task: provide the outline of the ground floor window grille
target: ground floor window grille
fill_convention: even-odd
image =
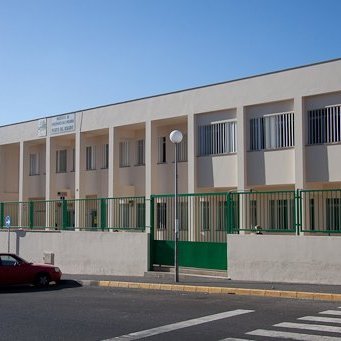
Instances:
[[[201,230],[208,231],[210,228],[210,216],[209,212],[210,206],[208,201],[201,201],[200,204],[200,222]]]
[[[315,230],[315,205],[314,198],[311,198],[309,201],[309,218],[310,228],[311,230]]]
[[[120,227],[123,228],[128,228],[130,225],[130,204],[128,203],[120,203]]]
[[[341,199],[339,198],[327,198],[326,201],[326,226],[327,230],[333,231],[337,231],[341,230]]]
[[[166,229],[167,213],[167,208],[166,203],[157,203],[156,208],[156,225],[158,229]]]
[[[178,208],[179,226],[179,230],[188,230],[188,203],[186,202],[181,202],[178,204]]]
[[[56,172],[59,173],[65,173],[67,170],[67,151],[66,149],[64,150],[57,150],[56,153]]]
[[[339,142],[341,141],[341,105],[337,105],[333,106],[329,106],[324,108],[312,110],[308,110],[308,144],[317,144]]]
[[[29,175],[31,176],[35,175],[39,175],[39,154],[37,153],[33,153],[29,155],[30,164]]]
[[[277,200],[269,200],[269,228],[276,230],[286,230],[294,228],[294,200],[282,199]]]
[[[144,228],[145,226],[145,204],[143,203],[137,203],[136,206],[136,220],[137,228]]]
[[[294,146],[294,112],[288,112],[286,113],[273,114],[255,118],[250,119],[250,150],[276,149],[290,147]]]
[[[130,158],[129,151],[130,145],[129,141],[121,141],[119,145],[119,153],[120,167],[129,167],[130,165]]]
[[[255,228],[258,224],[257,223],[257,201],[255,200],[250,200],[249,208],[250,226],[251,228]]]
[[[86,149],[86,170],[95,170],[96,168],[96,157],[95,146],[87,146]]]
[[[200,156],[222,154],[235,153],[237,150],[237,121],[227,121],[225,122],[213,123],[209,125],[199,126],[199,141],[198,148],[199,146],[198,155]]]
[[[218,202],[217,211],[217,230],[224,231],[222,230],[226,230],[226,219],[227,205],[227,201],[220,201]]]

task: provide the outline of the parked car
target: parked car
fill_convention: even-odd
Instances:
[[[55,266],[46,264],[36,264],[28,262],[14,254],[6,253],[0,253],[0,285],[25,284],[33,284],[37,286],[42,287],[48,286],[50,282],[58,283],[60,280],[62,274],[59,268]]]

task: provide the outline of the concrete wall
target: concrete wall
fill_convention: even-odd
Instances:
[[[55,265],[59,266],[63,273],[76,274],[130,275],[139,276],[143,276],[144,272],[148,270],[148,251],[149,235],[145,233],[123,232],[114,233],[110,232],[94,232],[58,231],[32,232],[19,231],[11,233],[10,239],[11,251],[16,253],[26,260],[43,263],[43,255],[46,251],[55,253]],[[0,231],[0,252],[7,252],[7,231]]]
[[[341,282],[341,238],[337,237],[321,236],[287,236],[281,235],[277,236],[271,235],[228,235],[228,272],[230,279],[236,280],[287,282],[329,284],[339,285]]]

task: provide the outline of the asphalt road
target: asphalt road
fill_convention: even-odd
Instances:
[[[149,340],[220,340],[231,338],[254,340],[279,340],[284,338],[282,333],[293,333],[301,335],[308,335],[309,338],[297,338],[303,340],[324,340],[341,340],[341,304],[339,303],[273,298],[225,295],[211,295],[195,293],[183,293],[159,291],[92,287],[78,287],[76,282],[66,281],[60,287],[40,290],[31,287],[7,288],[0,288],[0,340],[36,340],[102,340],[120,337],[126,340],[145,338]],[[317,322],[313,319],[333,318],[335,322]],[[312,321],[298,319],[307,316],[312,316]],[[269,333],[273,333],[271,338],[264,337]],[[274,339],[275,334],[280,336]],[[136,335],[130,334],[138,331]],[[328,327],[318,327],[323,325]]]

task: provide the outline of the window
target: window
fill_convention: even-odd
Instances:
[[[311,230],[315,230],[315,202],[314,198],[311,198],[309,201],[309,212],[310,224],[310,228]]]
[[[30,156],[29,161],[30,159],[30,164],[29,175],[31,176],[35,175],[39,175],[39,154],[35,153],[31,153]]]
[[[87,146],[86,149],[86,170],[92,170],[96,169],[96,160],[95,155],[96,157],[95,150],[95,146]]]
[[[200,225],[202,230],[206,231],[210,229],[209,222],[210,222],[209,211],[209,202],[207,201],[201,201],[200,203],[200,207],[201,215],[200,213],[201,221],[201,225]]]
[[[67,170],[67,150],[65,149],[63,150],[57,150],[56,153],[56,173],[65,173]]]
[[[157,203],[156,208],[156,223],[157,229],[166,229],[166,220],[167,208],[166,203]]]
[[[109,163],[109,144],[104,144],[102,147],[102,169],[108,169]]]
[[[218,204],[218,210],[217,215],[218,219],[217,224],[217,230],[218,230],[222,231],[226,229],[226,224],[225,226],[226,221],[225,216],[226,218],[227,206],[227,201],[219,201]]]
[[[143,139],[136,141],[136,164],[137,166],[146,164],[145,163],[145,143],[144,139]]]
[[[74,172],[75,170],[75,148],[73,148],[72,151],[72,167],[71,172]]]
[[[120,167],[128,167],[130,166],[129,149],[129,141],[123,141],[119,143],[120,161]]]
[[[177,145],[177,161],[182,162],[186,162],[187,160],[187,134],[184,134],[183,137],[182,141]]]
[[[335,106],[330,106],[325,108],[313,110],[308,111],[308,144],[317,144],[326,143],[341,142],[341,116],[340,111],[341,105],[337,105]]]
[[[136,208],[136,227],[139,228],[144,228],[145,226],[145,204],[143,203],[137,203]]]
[[[258,225],[257,222],[257,201],[255,200],[250,200],[250,208],[249,206],[250,212],[250,227],[253,228]]]
[[[188,202],[182,202],[178,203],[178,208],[179,226],[179,230],[182,231],[188,230]]]
[[[199,126],[199,150],[198,152],[199,156],[221,154],[233,153],[237,151],[237,121],[227,121],[225,122],[217,123],[213,123],[209,125]]]
[[[294,146],[294,112],[287,112],[289,113],[272,114],[261,117],[250,119],[250,150],[276,149],[290,147]]]
[[[159,137],[158,140],[158,163],[166,163],[166,137]]]
[[[294,228],[294,200],[281,199],[279,200],[269,200],[269,217],[270,229],[282,230],[286,230]]]
[[[130,213],[129,215],[130,208],[129,210],[130,204],[125,202],[124,203],[120,203],[120,227],[123,228],[128,228],[130,225]]]
[[[334,231],[339,231],[341,228],[341,199],[339,198],[327,198],[326,201],[326,226],[327,230]]]

